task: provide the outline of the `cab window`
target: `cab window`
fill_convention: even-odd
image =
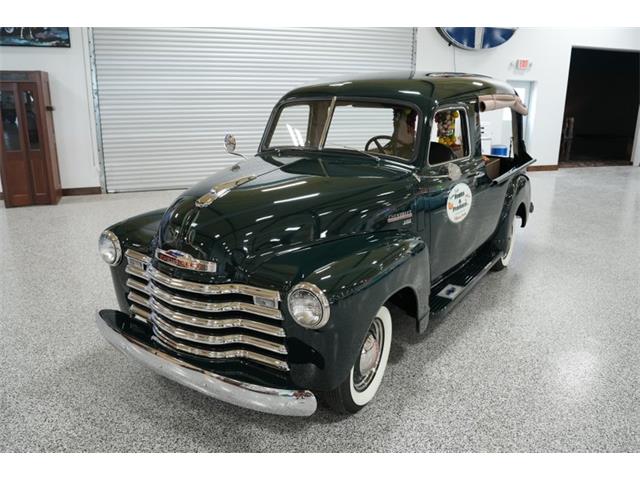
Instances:
[[[444,109],[436,112],[432,126],[429,151],[429,164],[435,165],[462,158],[469,156],[468,122],[467,121],[466,110],[461,108],[455,108],[453,109]]]
[[[304,147],[307,143],[307,130],[309,121],[310,107],[308,104],[295,104],[285,108],[281,111],[279,119],[273,132],[271,140],[272,144],[283,146]]]

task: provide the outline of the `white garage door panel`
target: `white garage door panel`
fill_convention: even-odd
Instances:
[[[240,151],[247,154],[255,153],[273,104],[288,90],[315,80],[389,70],[412,70],[415,36],[412,28],[219,29],[163,29],[93,28],[93,39],[106,183],[108,192],[188,187],[205,176],[235,163],[237,159],[223,152],[222,140],[225,133],[235,133]]]

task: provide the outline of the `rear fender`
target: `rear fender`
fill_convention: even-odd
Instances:
[[[494,244],[498,250],[504,250],[506,246],[507,233],[510,226],[510,221],[516,214],[520,205],[524,204],[524,216],[521,220],[521,226],[524,227],[528,219],[531,193],[530,190],[530,180],[526,175],[522,174],[515,177],[510,183],[505,196],[505,200],[496,231],[494,235]]]

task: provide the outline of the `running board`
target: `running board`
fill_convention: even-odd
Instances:
[[[488,249],[482,249],[445,277],[432,287],[430,294],[430,320],[443,316],[455,306],[495,264],[500,259],[501,253],[496,254],[495,251]]]

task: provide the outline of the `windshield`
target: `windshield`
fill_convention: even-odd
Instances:
[[[332,100],[314,100],[285,104],[279,111],[268,135],[265,145],[265,149],[338,149],[355,150],[365,153],[391,156],[406,162],[414,161],[418,124],[418,113],[414,108],[404,105],[367,101],[336,101],[332,109]]]

